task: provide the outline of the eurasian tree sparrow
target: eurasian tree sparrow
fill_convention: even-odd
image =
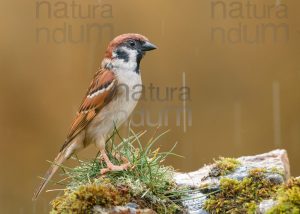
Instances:
[[[46,173],[42,182],[35,192],[33,199],[36,199],[62,163],[73,154],[86,147],[93,142],[99,150],[107,166],[101,173],[105,173],[108,171],[117,171],[127,169],[129,165],[127,162],[119,166],[113,164],[109,159],[105,150],[105,145],[106,141],[114,131],[115,127],[119,127],[131,114],[137,103],[136,95],[140,87],[133,87],[142,84],[140,72],[140,62],[146,51],[155,50],[156,46],[150,43],[146,37],[138,34],[123,34],[112,40],[108,46],[103,60],[101,64],[101,68],[97,71],[89,87],[65,141],[59,153],[51,166]],[[135,97],[131,96],[135,93]]]

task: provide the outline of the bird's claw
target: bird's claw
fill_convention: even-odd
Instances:
[[[119,166],[117,165],[110,165],[106,168],[101,169],[100,173],[102,174],[100,175],[103,175],[110,171],[121,171],[129,169],[131,166],[131,165],[128,161],[128,163],[123,164]]]
[[[106,161],[104,157],[101,155],[99,159],[100,159],[101,162],[104,161],[106,162],[107,168],[105,168],[101,169],[100,174],[103,175],[110,171],[120,171],[127,170],[132,168],[130,163],[127,158],[118,153],[114,152],[113,155],[118,161],[123,162],[123,164],[119,165],[115,165],[110,162],[111,161]]]

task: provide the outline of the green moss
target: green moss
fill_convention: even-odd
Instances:
[[[66,190],[63,196],[58,197],[51,202],[52,208],[51,214],[77,213],[92,213],[92,208],[96,205],[100,205],[106,207],[119,205],[123,205],[129,202],[130,197],[128,189],[121,187],[116,187],[111,184],[108,180],[101,180],[101,184],[97,182],[81,186],[75,190]]]
[[[260,168],[249,171],[249,176],[240,181],[234,179],[226,178],[221,178],[220,183],[220,191],[214,195],[210,195],[206,201],[204,205],[204,209],[211,213],[247,213],[251,214],[255,212],[258,202],[268,198],[272,197],[275,193],[279,186],[273,183],[265,177],[265,170]]]
[[[272,168],[271,168],[270,172],[273,173],[278,174],[284,177],[285,175],[284,170],[282,169],[276,168],[278,167],[274,167]]]
[[[221,157],[217,160],[214,160],[214,165],[212,169],[210,170],[209,175],[209,176],[214,177],[223,176],[228,174],[232,172],[241,165],[240,161],[234,158],[227,158]]]
[[[278,204],[267,212],[267,214],[284,214],[288,213],[293,214],[299,214],[300,212],[300,179],[292,178],[288,181],[288,182],[279,189],[276,198],[274,199],[278,201]]]

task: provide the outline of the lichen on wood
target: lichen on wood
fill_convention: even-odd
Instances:
[[[214,160],[214,163],[212,168],[210,171],[209,176],[214,177],[223,176],[229,174],[229,173],[234,171],[235,169],[241,165],[241,162],[238,160],[234,158],[227,158],[221,157],[217,160]]]
[[[100,205],[104,207],[108,207],[120,205],[124,205],[129,202],[130,196],[129,192],[127,188],[122,186],[116,186],[112,185],[108,179],[101,179],[89,184],[80,186],[75,190],[71,190],[69,189],[65,190],[64,195],[56,198],[51,202],[52,208],[51,214],[72,213],[92,213],[92,210],[95,205]]]
[[[283,213],[299,214],[300,212],[300,179],[299,177],[297,178],[293,178],[289,179],[287,183],[281,186],[278,191],[276,197],[274,197],[274,200],[277,200],[276,205],[267,211],[267,214],[285,214]]]
[[[257,168],[249,171],[249,176],[244,178],[240,181],[235,179],[227,178],[225,177],[220,179],[220,192],[210,196],[209,197],[204,204],[204,209],[211,213],[249,213],[254,214],[257,208],[257,204],[264,199],[272,197],[276,192],[279,186],[275,183],[272,183],[265,175],[266,170],[262,168]]]

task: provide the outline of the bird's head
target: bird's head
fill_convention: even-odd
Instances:
[[[102,67],[124,68],[131,70],[132,69],[138,73],[139,69],[140,62],[143,57],[147,51],[155,50],[157,47],[148,40],[145,36],[138,34],[128,33],[130,34],[123,34],[118,36],[112,40],[109,44],[107,49],[105,53],[105,58],[102,63]]]

